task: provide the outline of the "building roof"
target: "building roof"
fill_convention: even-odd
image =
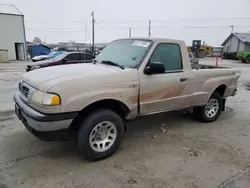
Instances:
[[[231,33],[222,44],[223,47],[227,41],[233,36],[235,36],[236,37],[244,43],[250,44],[250,33]]]
[[[18,9],[15,5],[0,4],[0,14],[16,15],[18,15],[22,16],[23,15]]]

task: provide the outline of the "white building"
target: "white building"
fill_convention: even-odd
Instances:
[[[24,15],[13,5],[1,5],[0,3],[0,49],[4,50],[8,50],[8,59],[11,60],[26,60],[27,58],[27,49],[25,32],[24,19]]]

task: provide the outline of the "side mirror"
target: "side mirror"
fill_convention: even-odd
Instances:
[[[69,59],[65,58],[64,57],[63,62],[67,62],[68,60]]]
[[[155,62],[157,61],[149,63],[149,65],[145,68],[144,72],[146,75],[157,74],[165,73],[165,67],[163,63],[161,62]]]

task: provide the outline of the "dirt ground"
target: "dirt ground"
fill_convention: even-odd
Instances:
[[[82,159],[74,145],[70,142],[43,142],[31,135],[17,119],[14,114],[12,97],[16,89],[16,84],[25,69],[25,63],[0,64],[0,188],[83,188],[160,188],[250,188],[250,174],[249,170],[250,160],[250,88],[248,88],[248,81],[250,87],[250,65],[224,60],[220,65],[241,69],[242,73],[239,84],[239,91],[237,96],[228,99],[226,112],[215,122],[207,124],[196,122],[190,115],[183,113],[166,113],[138,119],[130,123],[123,142],[117,153],[108,159],[93,163],[88,162]],[[200,63],[207,64],[215,64],[215,59],[205,59]]]

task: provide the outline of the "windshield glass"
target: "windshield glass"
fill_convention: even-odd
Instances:
[[[58,53],[54,52],[52,52],[48,54],[49,59],[50,58],[55,57],[55,55]]]
[[[54,60],[58,60],[58,61],[63,59],[67,54],[68,53],[62,53],[58,55],[57,56],[52,58]]]
[[[64,52],[58,51],[52,51],[54,52],[50,52],[48,55],[48,58],[53,58],[63,53]]]
[[[101,52],[95,59],[97,62],[106,61],[111,61],[116,63],[126,68],[136,68],[140,63],[143,59],[146,54],[152,43],[152,41],[150,40],[133,40],[127,39],[129,40],[118,40],[111,43],[105,48]]]

